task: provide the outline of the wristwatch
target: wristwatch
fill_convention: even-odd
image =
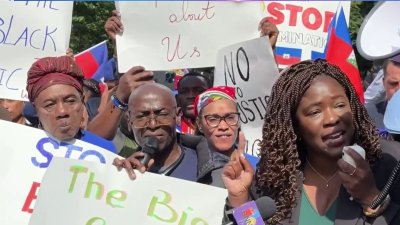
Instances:
[[[369,207],[363,210],[363,212],[365,216],[374,218],[379,216],[385,211],[389,204],[391,200],[390,195],[387,195],[383,202],[375,209],[373,209]]]

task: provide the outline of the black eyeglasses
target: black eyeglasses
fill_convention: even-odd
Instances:
[[[229,113],[224,116],[214,115],[216,114],[210,115],[204,115],[205,120],[208,125],[209,126],[214,128],[218,126],[223,119],[229,126],[234,126],[238,124],[239,118],[239,113]]]
[[[147,115],[134,115],[131,119],[132,125],[136,128],[143,128],[148,127],[152,119],[159,125],[169,125],[175,118],[176,111],[172,111],[170,112],[155,112],[151,114]]]

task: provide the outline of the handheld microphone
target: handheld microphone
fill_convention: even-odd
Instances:
[[[251,201],[244,204],[238,207],[233,209],[233,216],[235,220],[237,225],[249,225],[247,224],[256,225],[265,225],[264,220],[271,218],[276,211],[276,206],[275,202],[271,198],[267,196],[263,196],[255,201]]]
[[[356,168],[357,167],[355,162],[353,158],[343,150],[350,148],[357,152],[364,160],[366,155],[365,150],[360,146],[356,144],[355,144],[351,146],[344,146],[343,149],[342,155],[342,159],[351,165]]]
[[[140,161],[146,168],[147,166],[147,165],[152,156],[154,155],[158,147],[158,139],[155,137],[151,136],[146,138],[145,137],[144,144],[141,150],[144,154],[144,156]]]

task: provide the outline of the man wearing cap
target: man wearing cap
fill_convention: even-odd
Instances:
[[[79,139],[104,148],[115,153],[115,148],[112,143],[81,129],[83,121],[84,106],[83,97],[83,74],[81,70],[71,57],[65,56],[61,57],[50,57],[39,59],[32,65],[28,72],[27,84],[28,98],[35,108],[40,122],[40,127],[48,133],[52,137],[60,141],[69,141],[75,139]]]
[[[370,116],[375,123],[376,127],[380,129],[384,129],[383,119],[385,112],[387,103],[391,98],[396,91],[400,88],[400,53],[388,59],[386,59],[383,65],[383,78],[382,82],[385,93],[385,100],[377,103],[367,104],[365,106]]]

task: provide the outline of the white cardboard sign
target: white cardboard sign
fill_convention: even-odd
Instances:
[[[188,1],[149,1],[127,2],[117,2],[116,6],[121,14],[121,19],[124,26],[123,36],[117,36],[118,67],[120,72],[125,72],[134,66],[140,65],[149,70],[167,70],[180,68],[215,67],[215,59],[218,49],[227,45],[254,38],[259,37],[258,24],[262,17],[262,2],[216,1]]]
[[[44,131],[26,126],[0,120],[1,137],[0,146],[1,155],[0,160],[0,179],[2,184],[0,187],[0,210],[4,216],[0,216],[0,224],[10,224],[27,225],[34,207],[41,180],[47,168],[54,157],[61,157],[93,161],[102,164],[111,164],[113,160],[117,155],[99,147],[79,140],[68,142],[59,142],[47,135]]]
[[[221,224],[227,191],[223,189],[175,178],[149,173],[142,174],[137,171],[137,178],[133,181],[129,179],[125,171],[118,172],[115,166],[98,164],[84,161],[79,161],[70,159],[56,158],[51,164],[44,177],[35,209],[29,225],[69,225],[73,224],[92,225],[118,224],[123,225],[166,225],[171,224],[190,225],[210,225]]]
[[[223,48],[218,52],[217,61],[215,69],[214,82],[214,86],[230,86],[235,87],[236,101],[238,109],[240,114],[241,128],[245,135],[247,142],[246,154],[257,155],[259,149],[258,145],[262,139],[262,128],[266,111],[267,102],[273,85],[278,78],[278,70],[275,62],[270,44],[266,37],[259,38],[239,43]]]
[[[64,2],[48,0],[44,1],[24,1],[0,0],[0,93],[0,98],[20,100],[27,100],[26,84],[27,72],[34,61],[39,58],[50,56],[55,56],[64,55],[69,44],[71,28],[73,2]]]

